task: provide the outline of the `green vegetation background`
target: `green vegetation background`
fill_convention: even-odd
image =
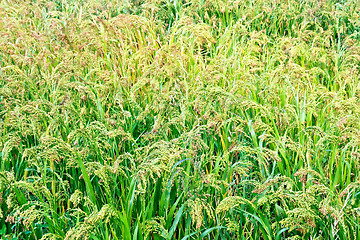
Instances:
[[[359,67],[360,56],[359,31],[360,1],[290,0],[229,0],[108,1],[86,0],[1,0],[0,6],[0,233],[2,239],[267,239],[355,239],[359,237],[360,98]]]

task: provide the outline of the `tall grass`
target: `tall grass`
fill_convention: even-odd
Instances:
[[[76,0],[1,0],[0,5],[0,164],[0,239],[272,239],[357,239],[360,234],[359,218],[360,158],[360,83],[359,78],[360,46],[360,1],[284,1],[262,0],[231,1],[173,0],[162,1]]]

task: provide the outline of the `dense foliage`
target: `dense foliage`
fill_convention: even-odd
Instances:
[[[278,239],[357,239],[360,234],[359,218],[360,208],[360,88],[359,73],[360,51],[360,1],[290,0],[285,1],[267,0],[141,0],[1,0],[0,8],[0,239],[11,239]]]

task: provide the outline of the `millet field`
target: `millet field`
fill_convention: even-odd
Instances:
[[[74,239],[109,240],[156,240],[235,239],[248,240],[313,239],[336,240],[360,238],[360,23],[360,1],[351,0],[63,0],[0,0],[0,240],[70,240]]]

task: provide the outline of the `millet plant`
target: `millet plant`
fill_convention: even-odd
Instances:
[[[360,239],[360,87],[359,74],[360,52],[360,1],[307,0],[0,0],[0,239],[64,240],[77,239],[109,240],[232,239]]]

